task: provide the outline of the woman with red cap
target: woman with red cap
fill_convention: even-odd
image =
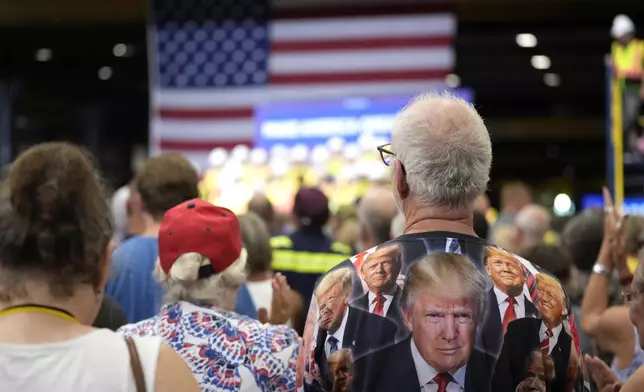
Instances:
[[[166,290],[166,303],[156,317],[123,327],[119,331],[126,336],[160,336],[185,359],[204,391],[291,391],[295,389],[296,362],[299,352],[300,342],[296,332],[286,326],[264,324],[233,312],[238,289],[246,278],[246,251],[243,246],[237,217],[230,211],[196,199],[181,204],[166,212],[159,230],[159,259],[155,274]],[[284,277],[276,276],[273,285],[274,298],[271,319],[272,323],[284,323],[289,317],[287,305],[283,304],[288,289]]]

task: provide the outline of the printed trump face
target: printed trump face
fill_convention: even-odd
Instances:
[[[452,373],[467,363],[471,353],[475,338],[478,317],[477,310],[477,301],[472,299],[465,299],[443,298],[426,293],[420,293],[414,298],[415,302],[410,310],[403,312],[405,324],[411,330],[413,340],[421,355],[426,362],[438,372],[448,372]]]
[[[390,246],[379,250],[369,256],[363,263],[361,267],[362,276],[369,290],[374,293],[383,293],[392,290],[401,268],[399,257],[399,250],[397,246]]]
[[[341,324],[348,301],[348,294],[342,290],[342,286],[341,283],[336,283],[330,287],[316,298],[319,305],[319,327],[324,330],[334,332]]]
[[[525,276],[520,262],[510,254],[504,251],[489,247],[486,251],[486,270],[488,274],[497,288],[509,296],[515,297],[521,294],[525,280]]]
[[[564,311],[564,297],[562,288],[557,280],[547,275],[541,273],[536,275],[536,279],[539,310],[544,320],[550,329],[559,325],[563,319]]]

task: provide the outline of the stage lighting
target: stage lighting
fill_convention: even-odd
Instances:
[[[536,37],[532,34],[526,33],[522,33],[524,34],[518,34],[516,37],[516,42],[518,46],[525,48],[531,48],[536,47],[537,43],[538,42]]]

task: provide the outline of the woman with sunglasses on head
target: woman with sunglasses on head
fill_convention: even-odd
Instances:
[[[113,225],[108,202],[89,155],[78,147],[64,143],[45,143],[27,150],[12,164],[7,177],[0,187],[0,390],[16,392],[26,391],[72,392],[76,391],[133,392],[199,391],[198,387],[189,370],[180,358],[157,338],[140,338],[125,340],[114,332],[91,327],[101,305],[104,287],[109,271]]]

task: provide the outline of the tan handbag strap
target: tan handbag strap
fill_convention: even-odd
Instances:
[[[130,338],[124,338],[128,348],[130,359],[131,368],[134,378],[137,392],[147,392],[146,388],[145,379],[139,356],[137,348],[135,342]]]

